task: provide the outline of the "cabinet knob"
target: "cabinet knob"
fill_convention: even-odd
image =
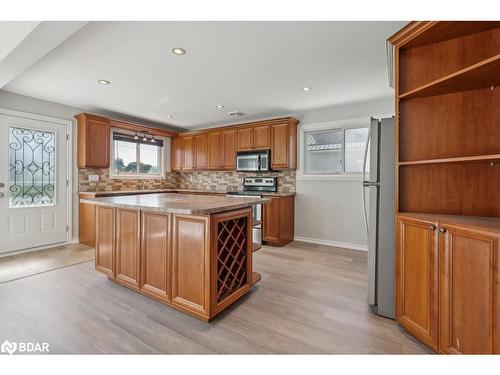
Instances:
[[[432,231],[434,231],[436,228],[436,226],[432,224],[429,225],[429,230]]]
[[[440,233],[446,233],[447,231],[447,229],[442,227],[440,227],[439,230]]]

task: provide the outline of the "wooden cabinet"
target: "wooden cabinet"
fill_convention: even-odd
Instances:
[[[194,137],[192,136],[186,136],[182,138],[182,170],[190,170],[194,169]]]
[[[288,123],[279,123],[271,125],[271,166],[273,170],[288,169],[296,169],[296,143],[297,145],[296,136],[296,124],[292,124]]]
[[[83,203],[79,203],[78,212],[78,221],[79,225],[78,238],[80,243],[91,247],[95,247],[95,218],[96,214],[95,205],[91,204]],[[79,197],[80,199],[93,198],[95,194],[80,194]]]
[[[234,129],[222,130],[222,147],[223,169],[235,169],[236,165],[237,135],[237,131]]]
[[[80,114],[76,116],[78,125],[77,144],[77,164],[78,168],[109,168],[110,164],[110,126],[107,120],[99,117],[86,114]]]
[[[271,202],[263,204],[263,241],[272,245],[283,246],[293,241],[294,235],[294,196],[266,196],[266,198],[270,198]]]
[[[418,219],[398,217],[397,281],[397,297],[396,319],[401,324],[411,333],[434,350],[438,349],[438,323],[439,319],[438,310],[438,238],[437,223]]]
[[[194,136],[194,149],[195,159],[194,168],[202,170],[208,168],[208,147],[207,134],[205,133]]]
[[[500,232],[475,229],[443,222],[440,226],[441,235],[440,246],[440,346],[441,352],[459,354],[500,354]]]
[[[96,252],[95,259],[95,268],[100,271],[110,276],[115,276],[115,209],[110,207],[96,206],[96,244],[95,248]]]
[[[140,210],[133,210],[117,208],[116,211],[116,248],[115,252],[116,256],[115,275],[116,279],[134,288],[139,288],[140,264]]]
[[[271,147],[271,143],[270,128],[269,124],[264,123],[263,125],[252,126],[243,128],[239,128],[237,132],[238,136],[238,151],[244,151],[258,149],[268,149]]]
[[[253,148],[253,128],[249,127],[250,128],[241,128],[237,130],[237,150],[240,151],[252,150]]]
[[[171,230],[170,220],[171,216],[167,214],[163,214],[148,212],[142,212],[142,231],[141,254],[141,270],[140,287],[143,292],[166,301],[170,301],[170,278],[169,280],[171,262],[170,257],[170,236]]]
[[[397,269],[396,286],[397,320],[411,334],[436,351],[452,354],[500,354],[500,219],[492,219],[442,215],[420,214],[399,214],[398,218]]]
[[[172,141],[172,170],[236,170],[236,152],[260,149],[271,149],[271,169],[281,170],[296,169],[297,125],[297,120],[290,118],[283,118],[227,127],[219,129],[199,132],[185,133]]]
[[[267,124],[263,124],[265,125],[260,125],[253,127],[253,148],[256,149],[268,149],[272,146],[271,145],[270,126]]]
[[[214,131],[208,133],[207,137],[208,149],[208,169],[219,169],[223,166],[222,132],[220,131]]]
[[[183,153],[183,142],[182,137],[175,137],[172,139],[171,164],[171,170],[174,171],[179,171],[182,169]]]
[[[207,217],[200,217],[189,215],[173,215],[172,222],[173,227],[172,264],[172,289],[171,302],[174,304],[198,314],[207,315],[209,306],[210,261],[209,257],[210,253],[209,236],[208,232],[209,228]]]

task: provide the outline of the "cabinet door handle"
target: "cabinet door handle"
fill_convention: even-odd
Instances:
[[[432,231],[434,231],[436,228],[436,226],[432,224],[429,225],[429,230]]]
[[[446,233],[447,231],[447,229],[442,227],[440,227],[439,230],[440,233]]]

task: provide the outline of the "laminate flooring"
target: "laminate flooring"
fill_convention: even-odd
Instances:
[[[10,281],[0,284],[0,340],[42,342],[49,342],[50,353],[165,354],[266,354],[304,354],[431,353],[428,349],[410,336],[392,320],[371,314],[366,303],[366,275],[367,253],[296,242],[282,248],[264,246],[254,254],[254,270],[262,273],[262,279],[247,296],[209,323],[200,321],[109,281],[106,276],[94,270],[93,261],[88,261]]]

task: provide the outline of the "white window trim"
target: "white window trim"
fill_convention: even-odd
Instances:
[[[301,125],[299,127],[299,138],[298,147],[299,167],[296,174],[296,179],[306,181],[326,181],[330,180],[345,181],[362,181],[362,173],[355,173],[321,174],[313,175],[304,173],[305,163],[304,151],[305,133],[313,131],[323,131],[344,128],[355,128],[359,127],[370,126],[371,118],[369,117],[364,117],[360,118],[350,119],[345,120],[333,121]]]
[[[115,174],[113,166],[114,162],[114,150],[113,133],[116,132],[132,135],[136,133],[122,129],[112,128],[110,134],[110,160],[109,175],[111,179],[132,179],[136,180],[163,179],[166,177],[166,173],[171,171],[170,164],[170,145],[171,139],[167,137],[159,137],[157,136],[154,138],[163,140],[164,144],[161,156],[160,167],[160,173],[152,175],[153,174]]]

